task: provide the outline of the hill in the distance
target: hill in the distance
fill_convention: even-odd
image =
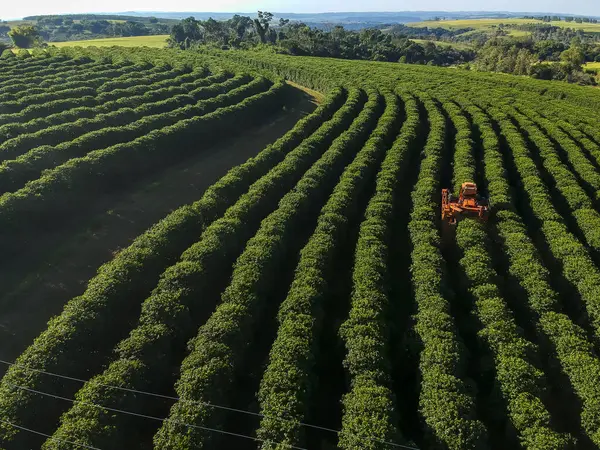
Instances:
[[[557,15],[564,16],[565,14],[542,12],[513,12],[503,11],[499,12],[481,11],[460,11],[456,12],[442,11],[400,11],[398,12],[339,12],[317,13],[280,13],[274,12],[275,16],[309,23],[335,23],[342,24],[365,23],[375,24],[392,23],[405,23],[426,21],[438,18],[443,18],[447,20],[458,19],[497,18],[509,18],[522,17],[528,15],[538,16],[549,15]],[[256,13],[191,12],[145,12],[129,11],[118,14],[142,17],[154,16],[158,18],[173,19],[181,19],[192,16],[199,20],[204,20],[211,18],[218,20],[227,20],[236,14],[245,15],[252,15]],[[577,18],[577,15],[566,14]]]

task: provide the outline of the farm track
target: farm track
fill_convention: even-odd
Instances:
[[[182,449],[203,448],[340,448],[344,450],[384,450],[392,445],[455,450],[521,449],[592,449],[600,447],[600,172],[599,95],[585,89],[517,78],[396,65],[211,51],[204,54],[138,49],[64,50],[78,60],[64,59],[60,50],[46,61],[0,62],[25,81],[0,78],[0,99],[14,114],[0,115],[0,249],[6,256],[1,266],[0,359],[19,361],[0,380],[0,446],[6,449],[70,450],[74,442],[96,448]],[[441,188],[457,193],[463,181],[474,181],[491,205],[490,221],[462,220],[453,228],[440,220]],[[53,436],[48,440],[20,431],[9,424],[24,425]],[[91,381],[85,383],[48,376],[31,368]],[[127,411],[165,419],[153,420],[132,416]],[[132,393],[129,388],[174,398]],[[225,436],[210,429],[247,436]],[[31,96],[18,90],[30,86]]]

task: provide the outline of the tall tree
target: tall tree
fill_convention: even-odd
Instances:
[[[274,15],[270,12],[266,12],[258,11],[258,18],[254,19],[254,23],[255,29],[262,43],[267,43],[269,35],[270,26],[270,22],[272,21]]]
[[[39,32],[36,27],[28,25],[24,25],[22,26],[13,28],[8,34],[12,41],[15,46],[19,48],[30,48],[35,46],[40,43],[40,37]]]

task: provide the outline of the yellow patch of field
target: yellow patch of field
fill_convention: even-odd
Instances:
[[[429,42],[431,42],[437,46],[442,47],[452,47],[456,49],[463,50],[471,49],[472,48],[470,44],[459,42],[455,42],[435,41],[423,39],[409,39],[412,41],[419,44],[423,45]]]
[[[509,30],[509,35],[515,37],[524,37],[530,35],[530,33],[526,31],[518,30]]]
[[[600,70],[600,62],[590,62],[585,65],[586,68],[591,69],[595,69]]]
[[[559,21],[545,22],[533,19],[504,18],[506,19],[470,19],[458,20],[436,21],[429,21],[412,23],[408,23],[407,26],[420,27],[439,27],[451,30],[463,28],[486,29],[496,28],[499,24],[510,25],[508,24],[517,25],[528,24],[532,23],[539,24],[550,24],[550,25],[581,30],[588,32],[600,32],[600,24],[582,23]]]
[[[157,48],[161,48],[166,46],[166,40],[169,35],[155,35],[151,36],[145,36],[125,37],[113,38],[97,39],[77,41],[55,42],[50,43],[50,45],[54,45],[58,47],[75,46],[87,47],[89,46],[106,47],[114,46],[133,47],[139,47],[143,46]]]

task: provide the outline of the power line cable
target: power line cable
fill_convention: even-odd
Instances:
[[[74,404],[81,404],[104,410],[147,419],[184,426],[190,428],[200,429],[206,431],[215,432],[236,437],[238,437],[269,444],[282,445],[294,450],[308,450],[308,449],[289,444],[285,444],[246,435],[213,428],[190,424],[171,419],[147,415],[118,409],[83,401],[72,399],[65,397],[16,385],[5,381],[6,384],[14,388],[53,398],[73,403]]]
[[[178,401],[184,403],[194,404],[249,415],[287,422],[294,422],[301,426],[337,434],[338,435],[343,434],[352,434],[343,431],[311,424],[301,422],[297,422],[291,419],[266,415],[250,411],[223,406],[200,401],[183,399],[178,397],[160,394],[151,392],[116,386],[59,374],[44,371],[13,362],[11,362],[0,359],[0,363],[10,366],[13,366],[45,375],[69,380],[85,384],[89,383],[94,384],[112,389],[169,400]],[[376,442],[399,448],[410,450],[419,450],[418,448],[370,437],[360,437],[360,439]]]
[[[88,449],[93,450],[101,450],[101,449],[83,444],[78,443],[71,441],[64,440],[52,437],[52,436],[32,429],[28,428],[0,419],[0,423],[2,423],[21,430],[27,432],[45,437],[56,442],[79,446],[79,447]]]

